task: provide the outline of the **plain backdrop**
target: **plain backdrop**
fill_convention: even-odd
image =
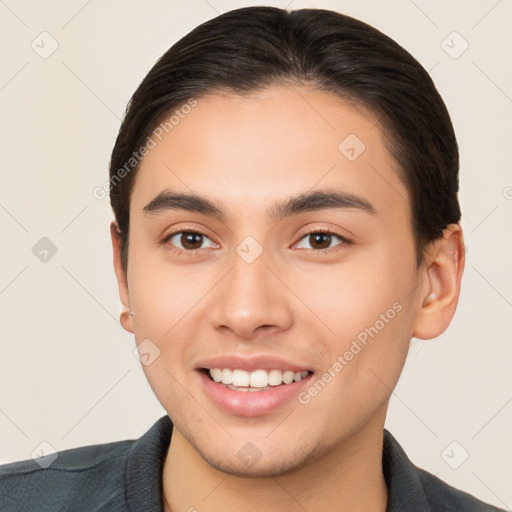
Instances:
[[[461,151],[461,201],[467,250],[466,268],[458,310],[450,328],[434,341],[414,341],[401,380],[392,397],[387,424],[415,464],[486,501],[508,509],[512,506],[512,427],[511,345],[512,289],[512,177],[511,173],[512,75],[510,63],[512,2],[507,0],[292,1],[254,2],[219,0],[162,1],[92,0],[53,1],[1,0],[0,5],[0,117],[1,121],[0,256],[0,463],[29,458],[45,441],[56,450],[139,437],[165,412],[155,398],[134,355],[135,340],[119,324],[119,300],[113,268],[108,225],[112,217],[108,199],[95,199],[93,189],[108,180],[108,161],[126,104],[142,78],[169,46],[200,23],[230,9],[257,4],[291,8],[318,7],[331,9],[359,18],[391,36],[415,56],[429,72],[451,112]]]

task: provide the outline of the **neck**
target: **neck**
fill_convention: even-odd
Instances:
[[[257,510],[265,510],[270,512],[287,511],[321,510],[327,512],[361,512],[365,511],[385,512],[387,503],[387,490],[382,469],[383,418],[375,417],[360,430],[330,450],[327,454],[311,463],[292,472],[277,477],[259,478],[238,477],[221,472],[208,464],[175,428],[173,432],[168,454],[164,463],[163,478],[164,512],[184,510],[201,510],[205,507],[211,512],[249,512]]]

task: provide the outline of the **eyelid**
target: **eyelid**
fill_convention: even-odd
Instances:
[[[336,236],[343,242],[335,246],[324,249],[306,249],[315,253],[325,253],[333,251],[342,246],[351,245],[353,242],[343,234],[333,228],[319,227],[314,227],[301,234],[297,241],[293,245],[292,247],[296,245],[305,238],[313,234],[319,233]],[[188,233],[195,233],[209,239],[213,244],[218,245],[213,239],[198,228],[189,228],[185,227],[174,231],[164,236],[162,243],[170,246],[172,251],[179,253],[185,253],[189,255],[192,255],[206,248],[193,249],[189,250],[179,248],[173,245],[169,244],[170,239],[179,234]],[[211,247],[207,249],[212,249]]]
[[[335,250],[341,246],[351,245],[353,242],[348,238],[337,230],[333,228],[319,227],[314,227],[316,228],[311,228],[307,231],[301,234],[297,242],[294,243],[294,246],[304,239],[313,234],[320,233],[329,235],[333,235],[340,239],[342,243],[330,248],[316,250],[314,249],[306,249],[310,251],[317,253],[326,253]]]
[[[190,255],[192,255],[206,248],[192,249],[190,250],[182,249],[171,244],[170,245],[170,241],[174,236],[185,233],[194,233],[202,236],[210,240],[214,245],[218,246],[218,244],[209,236],[202,231],[197,228],[189,228],[185,227],[173,231],[165,235],[162,240],[161,244],[168,246],[173,252],[180,253],[184,253]],[[208,249],[212,249],[210,246]]]

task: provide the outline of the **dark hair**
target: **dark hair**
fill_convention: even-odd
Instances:
[[[114,146],[110,163],[110,201],[120,229],[123,265],[127,269],[127,258],[130,196],[140,158],[136,152],[171,111],[202,95],[223,91],[245,94],[273,85],[291,81],[313,85],[318,89],[332,92],[345,100],[367,108],[379,119],[389,150],[399,165],[401,178],[409,191],[418,265],[422,261],[426,244],[442,235],[442,231],[448,224],[458,222],[461,215],[457,197],[459,159],[457,142],[448,112],[427,71],[403,48],[390,38],[368,24],[333,11],[318,9],[285,10],[271,7],[250,7],[229,11],[200,25],[177,42],[160,58],[141,83],[129,103]]]

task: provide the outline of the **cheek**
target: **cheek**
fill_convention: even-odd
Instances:
[[[402,309],[410,300],[411,291],[415,288],[416,269],[411,265],[409,257],[392,250],[377,252],[368,250],[366,255],[361,251],[356,258],[350,258],[335,265],[310,267],[307,273],[289,273],[289,281],[297,295],[322,324],[322,330],[327,338],[339,344],[333,348],[340,349],[346,341],[352,339],[365,329],[371,327],[377,322],[381,326],[380,316],[392,317],[394,325],[397,306],[393,310],[393,305],[398,303]]]
[[[318,376],[326,384],[324,397],[316,402],[320,414],[323,405],[330,403],[342,415],[348,412],[358,417],[374,409],[388,398],[400,375],[408,351],[414,316],[413,291],[417,272],[409,254],[400,255],[393,251],[383,252],[379,255],[374,253],[371,259],[362,258],[357,264],[341,266],[336,270],[331,269],[328,276],[317,276],[316,287],[311,288],[308,305],[316,312],[331,332],[323,340],[325,355],[323,359],[324,373]],[[323,384],[319,382],[317,389],[324,389]]]
[[[199,290],[195,280],[187,280],[180,269],[170,269],[152,260],[150,254],[146,257],[133,251],[128,271],[128,280],[130,292],[130,306],[135,313],[134,326],[136,342],[145,352],[150,354],[151,364],[144,364],[143,356],[141,356],[142,367],[149,382],[159,398],[175,389],[177,385],[176,378],[181,380],[178,374],[185,367],[184,352],[184,345],[188,337],[183,335],[175,336],[182,329],[189,310],[198,299]]]
[[[142,249],[134,249],[130,256],[130,262],[128,279],[130,291],[130,302],[133,310],[137,312],[137,327],[140,335],[162,339],[172,336],[174,329],[187,315],[194,305],[198,303],[208,290],[209,283],[214,276],[204,267],[185,265],[172,265],[166,259],[164,250],[160,249],[143,251]]]

